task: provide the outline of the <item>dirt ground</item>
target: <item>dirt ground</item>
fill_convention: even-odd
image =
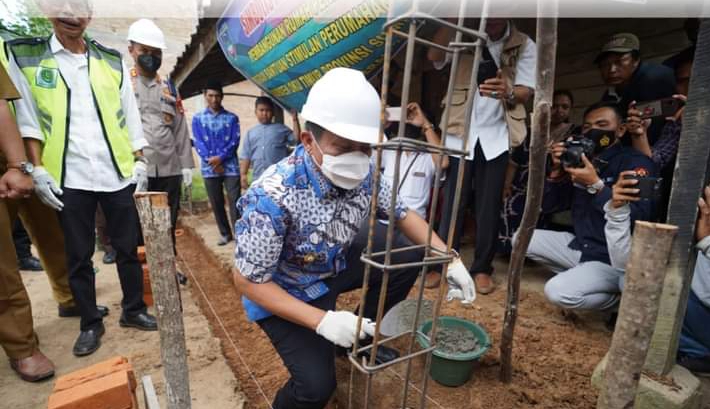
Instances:
[[[106,333],[102,339],[102,347],[95,353],[85,358],[77,358],[72,355],[72,347],[79,330],[79,318],[58,318],[56,304],[52,298],[50,288],[45,274],[41,272],[23,272],[22,276],[32,301],[34,322],[41,344],[41,349],[56,365],[59,376],[117,355],[127,356],[134,369],[138,379],[147,374],[151,376],[161,402],[161,407],[165,407],[165,390],[161,364],[158,332],[144,332],[132,329],[125,329],[118,326],[121,292],[115,265],[108,266],[101,263],[103,253],[97,252],[93,263],[101,269],[97,276],[97,297],[100,304],[110,306],[110,315],[104,319]],[[182,295],[190,374],[192,400],[194,408],[232,409],[244,407],[244,397],[232,372],[226,364],[220,350],[220,341],[211,334],[207,320],[195,303],[191,291],[183,287]],[[11,369],[3,353],[0,362],[0,407],[18,409],[35,409],[45,407],[54,383],[54,379],[34,384],[21,381]],[[139,384],[138,392],[139,400],[143,406],[142,390]]]
[[[521,293],[520,314],[516,330],[513,382],[509,385],[498,383],[499,361],[497,347],[499,343],[504,311],[505,291],[501,276],[507,271],[504,260],[496,261],[498,290],[491,295],[478,297],[473,306],[465,307],[457,303],[445,303],[441,314],[466,318],[482,325],[491,336],[493,347],[482,359],[469,382],[458,388],[450,388],[429,382],[428,407],[453,408],[594,408],[597,395],[590,382],[592,372],[609,347],[611,334],[603,329],[603,317],[592,315],[573,320],[563,317],[560,311],[543,300],[542,287],[547,276],[540,268],[527,267]],[[187,231],[178,244],[183,260],[198,278],[234,342],[225,341],[224,333],[210,313],[206,313],[217,336],[223,339],[223,350],[247,397],[247,408],[265,408],[288,376],[278,356],[258,326],[247,321],[244,315],[239,296],[233,288],[229,271],[233,262],[233,244],[217,248],[218,234],[210,213],[182,219]],[[373,402],[380,402],[376,407],[390,407],[390,403],[399,402],[403,382],[391,371],[375,384]],[[357,295],[351,293],[341,297],[339,302],[343,308],[351,308],[357,303]],[[340,384],[349,378],[348,362],[338,363]],[[415,362],[412,380],[415,386],[421,382],[422,362]],[[426,290],[426,298],[435,299],[435,290]],[[403,374],[404,366],[394,366],[394,371]],[[346,407],[345,402],[337,402],[338,409]],[[470,252],[464,252],[464,259],[471,258]],[[205,301],[198,299],[198,303],[205,309]]]

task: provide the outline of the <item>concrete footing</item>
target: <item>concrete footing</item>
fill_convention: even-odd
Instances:
[[[652,379],[643,374],[640,381],[634,409],[700,409],[702,404],[701,383],[691,372],[676,364],[669,374],[661,379]],[[592,376],[592,384],[598,389],[602,386],[603,376],[607,361],[606,355],[595,370]]]

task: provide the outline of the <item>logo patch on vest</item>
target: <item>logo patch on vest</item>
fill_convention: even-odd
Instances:
[[[37,70],[36,79],[36,85],[40,87],[47,88],[55,88],[57,83],[58,70],[55,68],[51,68],[41,67]]]

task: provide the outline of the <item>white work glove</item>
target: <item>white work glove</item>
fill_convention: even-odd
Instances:
[[[147,164],[142,161],[136,161],[134,165],[133,174],[133,181],[136,185],[135,192],[143,192],[147,190],[148,186]]]
[[[448,265],[447,274],[447,281],[449,286],[449,290],[447,296],[447,300],[451,301],[458,298],[464,304],[470,304],[476,299],[476,293],[475,284],[470,274],[462,262],[458,257]]]
[[[183,168],[182,171],[182,182],[185,187],[190,187],[192,184],[192,175],[193,177],[192,169],[188,168]]]
[[[327,311],[323,318],[316,328],[316,333],[320,335],[335,344],[342,347],[348,348],[352,346],[356,332],[358,316],[348,311]],[[373,336],[375,332],[375,324],[369,319],[363,317],[359,338],[362,339],[367,335]]]
[[[63,191],[59,187],[53,177],[48,173],[44,167],[39,166],[35,167],[31,175],[35,186],[35,191],[42,202],[54,210],[61,211],[64,206],[62,202],[57,197],[63,195]]]

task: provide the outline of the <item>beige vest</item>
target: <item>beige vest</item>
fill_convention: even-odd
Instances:
[[[461,54],[451,101],[449,121],[447,131],[448,137],[463,138],[466,113],[465,107],[467,100],[475,90],[470,90],[469,86],[474,57],[469,53]],[[514,84],[517,62],[527,41],[527,36],[519,32],[511,23],[510,28],[510,34],[503,47],[500,60],[500,64],[503,75],[507,79],[509,84]],[[510,106],[502,100],[505,112],[505,117],[509,132],[509,144],[511,148],[519,146],[524,140],[527,135],[526,119],[527,113],[524,104],[517,104]],[[442,107],[446,102],[446,98],[442,102]],[[442,126],[444,117],[442,117]]]

